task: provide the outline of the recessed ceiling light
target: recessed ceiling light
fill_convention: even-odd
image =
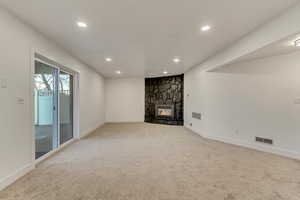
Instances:
[[[299,39],[295,41],[295,45],[296,47],[300,47],[300,39]]]
[[[175,63],[180,63],[182,61],[178,58],[174,58],[173,61]]]
[[[201,29],[203,32],[209,31],[211,28],[209,25],[204,25],[206,26],[202,26]]]
[[[77,26],[81,28],[86,28],[87,26],[87,24],[81,21],[79,21],[78,23],[77,21]]]
[[[111,62],[112,60],[112,58],[108,57],[106,58],[105,59],[106,62]]]
[[[122,71],[118,70],[117,69],[116,74],[121,74],[121,72]]]
[[[169,73],[166,71],[164,71],[163,74],[165,74],[165,75]]]

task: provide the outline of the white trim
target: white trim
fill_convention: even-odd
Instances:
[[[80,139],[82,139],[93,133],[93,132],[105,124],[106,123],[101,123],[103,122],[100,123],[95,126],[94,127],[82,132],[80,136]]]
[[[35,159],[35,144],[36,146],[35,137],[35,119],[34,119],[35,114],[34,97],[34,89],[35,84],[34,80],[35,66],[35,49],[33,48],[31,49],[30,62],[31,60],[30,67],[30,98],[29,96],[30,103],[31,117],[30,115],[32,126],[31,125],[32,141],[32,163],[34,163]]]
[[[34,56],[34,61],[37,61],[41,63],[49,66],[55,69],[60,70],[60,68],[59,67],[47,62],[35,57],[35,54]]]
[[[55,91],[54,89],[56,96],[57,94],[56,102],[57,100],[57,107],[55,111],[56,116],[57,120],[57,124],[55,124],[55,120],[53,120],[55,128],[56,128],[57,133],[56,137],[57,137],[56,143],[57,141],[57,149],[61,147],[61,143],[60,138],[61,138],[60,127],[60,99],[59,84],[60,68],[58,68],[55,75]],[[55,143],[56,142],[52,142],[54,146]],[[73,136],[74,134],[74,128],[73,130]],[[55,95],[54,96],[55,98]],[[73,114],[74,116],[74,113]],[[73,137],[74,139],[74,136]]]
[[[104,123],[117,123],[121,124],[126,123],[124,124],[128,123],[126,124],[131,123],[145,123],[145,121],[107,121]]]
[[[2,179],[0,179],[0,191],[3,190],[7,187],[12,184],[20,178],[22,177],[31,171],[35,168],[35,166],[32,162],[31,164],[29,164],[22,168],[17,170],[12,174]]]
[[[251,143],[244,141],[231,138],[222,137],[218,136],[214,136],[209,134],[203,133],[198,133],[200,132],[194,130],[190,127],[188,126],[186,126],[184,127],[199,135],[204,138],[217,141],[222,142],[229,144],[235,145],[252,149],[259,151],[264,152],[270,153],[294,159],[300,160],[300,152],[291,151],[283,148],[279,148],[271,145],[266,145],[257,143],[254,141]]]
[[[52,156],[53,155],[60,151],[66,147],[70,145],[76,141],[78,140],[76,139],[72,138],[74,139],[72,139],[61,145],[57,148],[51,151],[38,159],[35,160],[34,163],[36,165]]]
[[[80,138],[80,86],[79,88],[80,80],[80,74],[81,73],[77,72],[73,75],[73,138],[78,139]]]
[[[31,50],[31,78],[30,98],[31,104],[31,110],[32,132],[32,137],[33,141],[32,150],[32,160],[35,164],[36,163],[35,154],[35,137],[34,116],[34,100],[33,96],[34,92],[34,83],[35,61],[38,60],[38,61],[48,65],[58,70],[58,74],[60,70],[60,66],[55,66],[52,64],[39,59],[40,58],[36,58],[36,54],[40,55],[50,60],[50,56],[44,55],[46,54],[40,53],[37,49],[33,48]],[[71,142],[71,140],[80,138],[79,137],[80,130],[79,123],[79,109],[80,111],[79,105],[80,107],[79,100],[79,79],[80,73],[77,71],[71,70],[75,73],[73,75],[72,73],[73,79],[73,85],[74,83],[73,90],[73,138],[69,141],[67,143]],[[59,140],[58,143],[58,147],[45,155],[38,159],[37,158],[38,162],[47,158],[55,152],[56,152],[66,145],[61,145]],[[57,113],[59,110],[59,94],[58,97]],[[60,138],[59,133],[59,127],[56,127],[58,132],[58,138]],[[57,119],[59,123],[59,114],[57,118]]]
[[[74,138],[63,144],[58,148],[50,152],[44,156],[36,160],[35,159],[35,148],[33,148],[33,159],[31,164],[26,165],[26,166],[15,171],[15,172],[8,176],[2,179],[0,179],[0,191],[4,190],[6,188],[25,175],[35,169],[38,164],[44,161],[50,157],[54,155],[68,146],[81,139],[87,136],[92,133],[97,129],[103,125],[105,123],[99,123],[101,124],[96,126],[98,127],[88,130],[91,132],[86,131],[85,133],[87,133],[79,139],[80,138]]]
[[[78,73],[78,71],[72,69],[60,63],[55,61],[55,59],[50,59],[50,57],[48,56],[44,56],[44,54],[38,53],[36,50],[35,54],[35,58],[36,58],[41,62],[48,65],[51,64],[51,66],[56,66],[56,67],[61,69],[62,70],[68,72],[70,74],[75,75],[73,74]]]
[[[78,140],[79,139],[72,139],[62,145],[58,148],[50,152],[44,156],[34,161],[30,164],[29,164],[24,167],[17,170],[12,174],[0,180],[0,191],[5,189],[7,187],[12,184],[19,179],[24,176],[31,171],[36,168],[36,165],[52,156],[66,147],[70,145]]]

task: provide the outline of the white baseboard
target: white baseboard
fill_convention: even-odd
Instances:
[[[0,179],[0,191],[12,184],[20,178],[24,176],[35,168],[36,164],[37,164],[48,158],[67,146],[71,145],[72,143],[76,141],[76,139],[72,139],[63,145],[58,149],[54,150],[54,151],[49,153],[44,157],[39,160],[34,161],[30,164],[27,165],[20,169],[19,169],[12,174],[4,178]],[[93,132],[97,129],[101,127],[104,123],[99,123],[98,125],[84,132],[84,134],[79,138],[81,139],[87,136]]]
[[[28,173],[34,169],[35,169],[36,165],[52,156],[66,147],[70,145],[76,141],[76,139],[72,139],[59,147],[60,148],[56,149],[37,160],[36,160],[22,168],[17,170],[17,171],[10,175],[0,180],[0,191],[12,184],[20,178],[24,176]]]
[[[141,123],[146,123],[143,121],[108,121],[105,123],[110,124],[126,124]]]
[[[300,160],[300,152],[291,151],[286,149],[281,148],[271,145],[260,144],[253,141],[254,142],[248,142],[231,138],[222,137],[218,136],[214,136],[206,133],[197,133],[199,132],[194,130],[190,127],[188,126],[184,126],[188,129],[204,138],[213,140],[226,143],[235,145],[252,149],[259,151],[270,153],[286,157],[294,159]]]
[[[217,136],[212,136],[208,134],[200,133],[199,133],[188,126],[185,126],[186,128],[199,135],[205,138],[230,144],[231,144],[244,147],[249,148],[260,151],[274,154],[300,160],[300,153],[298,152],[291,151],[273,146],[269,145],[262,145],[254,142],[252,143],[247,142],[230,138],[221,137]],[[25,175],[31,171],[35,168],[35,163],[31,163],[20,169],[16,171],[12,174],[0,180],[0,191],[4,189],[13,183],[17,180]],[[94,131],[103,125],[105,123],[101,123],[96,127],[93,128],[88,131],[85,132],[87,133],[80,138],[82,138],[87,136]]]
[[[87,130],[82,132],[80,135],[79,139],[82,139],[86,137],[102,126],[106,123],[102,122],[96,125],[96,126],[91,128]]]
[[[35,166],[36,166],[40,163],[48,159],[49,158],[62,150],[73,143],[79,139],[77,139],[74,138],[70,140],[63,144],[59,147],[58,148],[53,150],[45,155],[34,161]]]
[[[34,161],[30,164],[29,164],[18,170],[12,174],[4,178],[0,179],[0,191],[12,184],[20,178],[24,176],[35,168],[36,164],[37,164],[48,158],[56,153],[65,147],[72,144],[72,143],[76,141],[76,139],[73,139],[63,145],[58,149],[54,150],[54,151],[49,153],[44,157],[39,160]],[[105,123],[100,123],[95,127],[90,129],[84,132],[83,136],[80,137],[80,140],[81,139],[92,133],[94,131],[103,125]]]
[[[0,180],[0,191],[4,189],[15,182],[16,181],[20,178],[22,177],[34,169],[35,167],[34,163],[31,163],[20,169],[19,169],[12,174]]]

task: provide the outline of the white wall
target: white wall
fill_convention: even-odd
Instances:
[[[300,159],[299,139],[297,135],[300,131],[299,126],[295,123],[299,122],[299,106],[294,104],[295,98],[299,98],[299,79],[295,77],[300,64],[297,55],[292,58],[283,57],[273,58],[270,60],[250,62],[229,67],[226,71],[219,70],[219,73],[207,72],[233,62],[237,59],[253,52],[261,48],[300,32],[300,3],[286,12],[264,25],[253,31],[226,49],[185,73],[185,126],[206,137],[262,150],[276,153]],[[254,136],[272,137],[276,145],[272,146],[260,145],[254,142]],[[191,118],[191,112],[200,112],[204,115],[202,121],[195,120]],[[193,124],[192,128],[189,123]]]
[[[144,107],[145,89],[145,82],[144,78],[122,78],[118,79],[106,79],[105,84],[105,91],[106,113],[106,122],[144,122],[144,113],[145,105]]]
[[[76,59],[71,56],[61,48],[51,41],[47,39],[5,11],[0,8],[0,79],[7,81],[7,88],[0,88],[0,170],[0,189],[16,177],[26,172],[32,167],[32,162],[33,132],[31,119],[33,110],[31,100],[31,54],[32,48],[38,49],[40,53],[70,68],[80,72],[80,135],[83,136],[93,129],[104,123],[104,79],[94,71]],[[17,98],[24,98],[24,104],[17,104]]]
[[[203,71],[206,70],[206,71],[211,70],[215,68],[220,67],[233,61],[243,56],[254,52],[258,49],[262,48],[269,45],[293,35],[300,33],[300,2],[298,4],[268,23],[251,32],[235,43],[219,53],[194,68],[195,69]]]
[[[185,74],[186,126],[205,137],[254,148],[265,151],[272,152],[300,159],[300,104],[294,103],[300,100],[300,52],[290,54],[272,57],[240,63],[233,64],[216,72],[192,71]],[[265,145],[254,142],[255,136],[270,138],[274,140],[274,146]],[[191,111],[202,112],[203,118],[201,121],[191,118]]]

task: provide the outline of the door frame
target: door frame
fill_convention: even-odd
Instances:
[[[58,147],[49,152],[43,156],[35,160],[35,142],[35,135],[36,135],[35,131],[34,112],[35,112],[34,107],[34,87],[35,61],[37,60],[50,66],[58,70],[58,71],[66,71],[58,66],[54,66],[53,64],[46,62],[40,59],[36,58],[36,54],[41,55],[46,58],[56,63],[59,63],[55,59],[51,59],[51,56],[47,55],[47,53],[41,53],[43,52],[33,48],[30,54],[30,86],[31,84],[30,91],[30,101],[31,117],[30,115],[32,126],[31,125],[32,139],[32,161],[34,164],[34,166],[43,161],[72,143],[80,138],[79,111],[80,110],[79,105],[80,100],[79,97],[79,82],[80,72],[76,70],[65,67],[73,72],[73,128],[73,138],[61,145],[59,139],[58,139]],[[58,98],[57,109],[59,109],[59,94],[57,98]],[[59,127],[56,127],[58,132],[58,138],[59,138]],[[59,113],[57,117],[59,123]]]

